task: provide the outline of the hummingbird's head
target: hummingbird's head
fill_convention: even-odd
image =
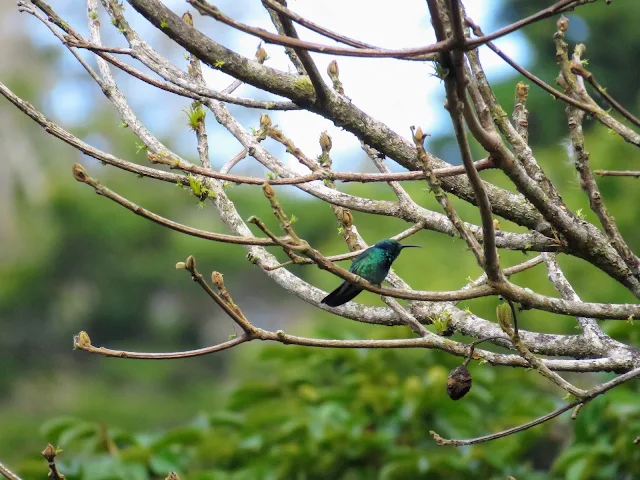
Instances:
[[[384,250],[390,256],[395,259],[400,253],[404,248],[421,248],[417,245],[403,245],[396,241],[391,239],[387,239],[377,243],[374,247]]]

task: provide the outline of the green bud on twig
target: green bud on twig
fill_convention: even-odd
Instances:
[[[331,150],[332,146],[332,140],[330,136],[328,135],[326,131],[323,131],[321,135],[319,141],[321,148],[323,153],[327,153]]]
[[[568,18],[563,15],[561,15],[557,22],[557,28],[559,32],[563,33],[567,31],[569,22]]]
[[[196,266],[196,262],[193,256],[191,255],[186,259],[185,263],[185,267],[188,271],[192,272],[195,270]]]
[[[519,82],[516,87],[516,98],[517,102],[523,103],[527,101],[528,96],[529,86],[522,82]]]
[[[271,119],[270,119],[269,115],[263,113],[260,117],[260,125],[261,129],[267,129],[271,127],[272,123]]]
[[[87,347],[91,347],[91,341],[89,336],[85,331],[80,331],[76,336],[75,335],[73,340],[74,346],[74,348],[78,348],[83,349]]]
[[[348,209],[342,209],[341,216],[341,220],[344,226],[348,227],[352,226],[353,222],[353,217],[351,213]]]
[[[507,330],[511,328],[512,320],[512,313],[511,308],[508,304],[504,303],[496,306],[496,314],[498,322],[503,330]]]

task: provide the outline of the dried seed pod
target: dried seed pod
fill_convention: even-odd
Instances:
[[[469,371],[465,365],[461,365],[453,370],[450,374],[447,380],[447,393],[452,400],[458,400],[466,395],[472,387],[472,378]]]

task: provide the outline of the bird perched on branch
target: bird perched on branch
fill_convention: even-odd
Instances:
[[[380,285],[387,275],[393,263],[403,249],[413,247],[418,248],[421,246],[413,245],[403,245],[394,240],[388,239],[382,241],[367,249],[357,256],[348,270],[375,285]],[[345,280],[342,284],[324,298],[321,303],[334,307],[341,305],[351,300],[364,289]]]

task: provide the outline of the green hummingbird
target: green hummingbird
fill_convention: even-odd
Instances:
[[[350,272],[361,277],[371,283],[379,286],[387,276],[392,264],[404,248],[421,248],[417,245],[403,245],[396,241],[391,239],[387,239],[382,241],[367,249],[356,257],[349,269]],[[324,298],[320,302],[334,308],[351,300],[361,292],[363,288],[345,281],[342,284]]]

